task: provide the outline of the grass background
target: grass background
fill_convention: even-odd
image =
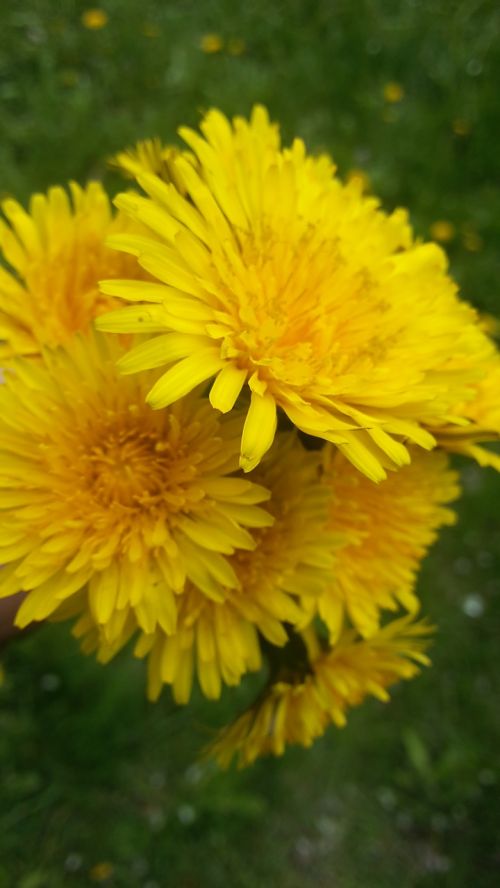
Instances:
[[[99,883],[120,888],[217,888],[224,883],[239,888],[489,888],[498,882],[500,863],[498,796],[500,731],[498,666],[500,530],[497,517],[500,482],[493,472],[466,465],[458,526],[445,532],[424,566],[419,587],[428,613],[441,627],[433,652],[434,667],[415,682],[397,688],[389,707],[373,702],[354,712],[345,731],[332,731],[310,751],[292,750],[282,759],[259,762],[251,771],[222,773],[196,762],[196,753],[214,727],[241,704],[240,692],[227,695],[219,709],[199,699],[189,710],[176,710],[165,695],[156,706],[145,703],[143,665],[124,657],[105,669],[82,657],[63,627],[47,627],[10,645],[4,656],[5,681],[0,690],[0,888],[71,888]],[[30,192],[73,178],[103,177],[114,189],[104,158],[139,138],[156,135],[171,141],[180,122],[196,124],[201,111],[215,104],[227,113],[247,113],[255,101],[265,102],[288,138],[301,134],[311,149],[331,151],[343,175],[353,168],[364,169],[386,208],[408,204],[417,233],[426,238],[437,219],[452,222],[456,236],[446,245],[464,296],[484,310],[499,314],[500,157],[499,153],[500,7],[492,0],[359,0],[284,0],[248,2],[171,0],[106,0],[107,26],[93,32],[81,24],[86,4],[72,0],[26,0],[0,9],[0,194],[26,199]],[[206,33],[218,33],[224,45],[215,55],[202,52],[199,41]],[[405,92],[396,104],[384,100],[384,85],[395,80]]]

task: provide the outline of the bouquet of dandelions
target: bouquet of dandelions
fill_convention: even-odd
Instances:
[[[414,585],[420,562],[441,526],[455,520],[448,504],[460,494],[457,475],[449,466],[449,450],[500,469],[500,457],[480,445],[500,433],[500,358],[473,308],[459,299],[440,247],[415,241],[404,210],[385,215],[374,198],[363,196],[359,182],[341,183],[329,156],[310,157],[300,139],[283,149],[278,129],[261,106],[247,120],[208,111],[198,133],[181,127],[184,149],[147,141],[116,157],[114,163],[137,182],[115,200],[116,213],[99,182],[33,195],[28,213],[15,200],[5,200],[0,240],[6,267],[0,270],[0,331],[5,382],[0,391],[0,597],[25,592],[15,620],[20,628],[34,621],[70,619],[84,650],[106,663],[133,638],[135,656],[147,659],[147,694],[154,701],[167,683],[177,704],[188,704],[195,678],[206,697],[218,700],[223,685],[238,685],[247,672],[262,671],[262,690],[252,706],[216,737],[209,751],[223,766],[235,757],[241,766],[268,752],[279,756],[288,744],[310,745],[332,723],[343,726],[347,710],[370,695],[386,701],[391,684],[414,676],[425,663],[431,626],[419,617]]]

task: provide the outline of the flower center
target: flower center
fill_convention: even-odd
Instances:
[[[94,525],[116,527],[116,522],[124,522],[131,530],[141,518],[160,518],[168,521],[180,513],[193,510],[204,497],[204,491],[196,482],[199,461],[203,458],[195,443],[188,446],[190,426],[181,431],[172,416],[124,415],[118,412],[109,416],[106,423],[73,429],[70,440],[66,439],[55,455],[67,474],[65,500],[73,506],[74,517],[93,516]],[[67,459],[71,459],[72,471],[67,473]]]
[[[162,495],[168,476],[168,456],[166,459],[159,441],[154,435],[142,432],[136,429],[121,429],[110,431],[103,441],[93,445],[83,455],[87,487],[104,506],[112,502],[119,502],[123,505],[132,506],[156,500]]]
[[[366,312],[380,311],[380,303],[374,292],[374,284],[363,268],[347,268],[336,238],[324,236],[316,226],[307,226],[302,222],[302,230],[279,237],[267,227],[260,234],[240,235],[239,249],[229,250],[216,262],[224,308],[228,315],[230,329],[224,340],[223,351],[251,372],[257,370],[259,377],[268,381],[275,380],[299,387],[321,383],[321,377],[344,371],[348,362],[365,352],[373,331],[366,319]],[[340,345],[348,332],[352,354],[347,355]],[[362,337],[358,329],[360,313],[364,313]]]

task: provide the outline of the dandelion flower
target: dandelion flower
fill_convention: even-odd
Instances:
[[[231,125],[219,111],[211,110],[201,124],[203,137],[186,128],[179,131],[198,159],[195,166],[180,155],[172,161],[186,193],[146,172],[137,179],[149,196],[121,195],[116,202],[122,210],[151,230],[151,237],[114,237],[114,245],[137,256],[142,267],[159,280],[156,288],[147,290],[135,282],[103,282],[103,292],[140,304],[99,318],[99,328],[117,332],[134,332],[154,327],[162,339],[151,338],[149,356],[146,349],[140,366],[159,365],[160,342],[164,342],[164,371],[147,396],[155,410],[171,404],[197,384],[215,378],[209,394],[213,407],[224,413],[231,411],[247,383],[251,398],[242,437],[241,466],[246,472],[254,468],[274,441],[278,407],[303,431],[337,444],[354,464],[375,481],[384,478],[386,464],[401,465],[409,461],[406,439],[430,449],[436,443],[426,426],[454,420],[450,409],[463,398],[470,379],[478,376],[492,348],[477,326],[475,311],[457,299],[455,286],[447,274],[445,254],[436,245],[413,243],[405,212],[399,210],[389,216],[380,211],[376,200],[337,180],[328,157],[309,158],[300,139],[282,150],[277,127],[270,123],[264,108],[256,107],[249,122],[237,117]],[[185,353],[174,360],[168,343],[181,332],[186,338]]]
[[[329,587],[319,601],[319,611],[328,626],[333,640],[337,638],[346,614],[363,637],[378,632],[381,609],[395,610],[402,606],[413,613],[419,608],[414,588],[420,563],[437,536],[438,528],[455,523],[455,513],[446,505],[459,496],[458,474],[449,468],[446,453],[413,453],[411,463],[377,486],[354,468],[338,451],[334,451],[325,470],[324,482],[332,492],[329,527],[337,536],[339,543],[335,556],[335,567]]]
[[[345,726],[347,709],[360,704],[369,695],[385,702],[390,699],[386,689],[401,679],[411,679],[418,673],[420,665],[428,665],[429,661],[425,653],[431,628],[424,622],[413,623],[407,617],[393,621],[369,639],[360,639],[351,631],[344,631],[336,646],[324,651],[312,628],[304,633],[300,663],[294,674],[288,661],[282,678],[278,672],[255,704],[232,724],[222,730],[206,752],[224,768],[236,757],[239,768],[251,765],[258,757],[270,754],[280,757],[290,743],[308,747],[333,723],[338,727]],[[298,646],[296,637],[293,642],[296,651]]]
[[[150,383],[149,374],[119,377],[116,364],[122,349],[101,336],[75,337],[67,347],[44,352],[39,363],[19,359],[0,390],[0,486],[3,490],[0,535],[0,597],[9,596],[24,588],[27,594],[15,618],[18,627],[58,614],[58,608],[74,597],[88,611],[110,645],[120,638],[130,615],[144,632],[153,632],[158,624],[169,634],[175,630],[177,611],[176,597],[182,594],[187,579],[196,585],[201,576],[204,594],[222,599],[221,580],[229,588],[238,582],[226,558],[238,548],[251,549],[256,545],[248,528],[272,522],[272,517],[256,504],[268,500],[268,491],[235,474],[242,418],[219,419],[206,400],[195,393],[162,413],[152,412],[143,399]]]
[[[331,493],[320,480],[320,454],[306,451],[293,433],[281,433],[271,453],[251,477],[258,490],[268,490],[270,497],[265,507],[273,519],[253,527],[252,534],[256,544],[254,549],[239,549],[226,559],[234,582],[217,597],[204,584],[206,579],[193,568],[191,576],[197,580],[198,588],[188,587],[179,602],[176,631],[172,634],[159,627],[153,632],[143,632],[136,646],[135,655],[148,658],[148,697],[156,700],[164,683],[171,684],[175,700],[179,703],[188,703],[195,674],[204,695],[215,700],[220,696],[222,684],[237,685],[245,672],[259,670],[262,662],[259,635],[277,647],[287,644],[289,626],[308,623],[310,607],[302,604],[309,599],[315,600],[326,588],[333,570],[336,535],[326,529]],[[85,651],[97,650],[98,660],[107,661],[116,653],[117,647],[101,639],[90,621],[85,618],[76,629],[77,636],[84,636]],[[242,520],[247,514],[242,506],[234,506],[233,518]],[[127,641],[133,629],[131,623],[124,632],[123,643]]]
[[[62,187],[53,187],[45,194],[33,194],[28,212],[16,201],[8,199],[1,205],[7,221],[0,221],[0,251],[7,267],[0,267],[0,338],[6,341],[0,348],[0,357],[38,354],[43,344],[52,347],[63,343],[76,332],[86,330],[98,314],[111,308],[116,301],[99,293],[98,280],[104,276],[147,277],[134,259],[109,248],[105,242],[109,234],[131,230],[130,221],[122,216],[114,217],[108,197],[99,183],[93,182],[83,189],[73,182],[69,187],[70,196]]]

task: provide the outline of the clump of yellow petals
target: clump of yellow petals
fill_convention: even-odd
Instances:
[[[189,580],[208,596],[222,601],[221,587],[238,586],[238,580],[227,558],[238,548],[253,549],[256,544],[248,528],[272,524],[273,517],[257,504],[268,500],[268,490],[236,474],[242,418],[219,419],[206,400],[196,393],[159,414],[145,405],[145,394],[152,381],[149,374],[121,378],[115,364],[123,349],[100,335],[74,338],[68,347],[45,351],[38,363],[26,359],[15,362],[0,390],[0,565],[0,598],[24,589],[27,593],[15,620],[20,627],[57,614],[62,605],[88,611],[108,645],[119,643],[130,621],[149,634],[159,626],[168,634],[176,630],[177,602]]]
[[[289,668],[282,679],[277,675],[254,705],[233,723],[222,730],[207,751],[207,755],[215,759],[221,767],[228,767],[235,757],[240,768],[250,765],[259,757],[271,754],[281,756],[288,745],[294,744],[309,747],[332,723],[339,727],[346,725],[346,710],[358,705],[368,696],[373,696],[385,703],[390,698],[386,689],[401,679],[411,679],[418,673],[420,665],[429,665],[429,660],[425,653],[431,628],[423,621],[415,623],[406,617],[391,622],[370,639],[361,639],[352,631],[346,630],[332,649],[323,650],[311,627],[304,634],[304,645],[307,651],[308,669],[299,669],[294,676]]]
[[[418,609],[418,600],[414,591],[417,575],[421,562],[442,526],[454,524],[456,515],[447,505],[460,495],[458,474],[450,469],[446,453],[413,452],[410,465],[390,474],[383,483],[376,485],[360,473],[337,451],[329,451],[326,461],[324,481],[332,493],[328,527],[337,535],[339,543],[335,556],[335,567],[328,589],[319,601],[319,612],[329,628],[332,640],[337,638],[346,614],[362,636],[370,636],[378,632],[381,609],[397,610],[401,605],[412,613]]]
[[[16,200],[8,199],[1,203],[5,219],[0,221],[0,252],[8,267],[0,267],[0,339],[5,341],[0,347],[0,357],[5,358],[14,355],[36,355],[44,344],[53,347],[65,342],[76,332],[86,330],[97,315],[113,306],[115,300],[99,292],[98,282],[101,277],[147,277],[134,259],[109,248],[106,243],[107,236],[132,229],[129,218],[113,214],[109,198],[99,183],[93,182],[83,189],[75,183],[70,184],[68,193],[63,187],[53,187],[45,194],[32,195],[28,212]]]
[[[150,700],[157,700],[165,683],[170,685],[176,704],[187,704],[190,700],[195,674],[202,691],[207,698],[215,700],[220,697],[223,683],[229,686],[239,685],[243,674],[260,670],[262,663],[260,641],[255,625],[243,615],[244,609],[240,608],[237,596],[229,594],[225,601],[219,603],[209,600],[198,591],[192,587],[183,598],[180,610],[177,631],[171,636],[160,630],[150,634],[143,633],[137,642],[134,651],[137,657],[147,657],[148,677],[147,695]]]
[[[454,422],[453,407],[464,398],[471,379],[478,379],[493,347],[478,327],[475,311],[458,300],[443,251],[437,245],[414,242],[405,211],[383,214],[375,198],[362,195],[356,183],[342,184],[329,158],[308,156],[301,139],[282,149],[278,131],[262,107],[255,108],[249,121],[236,117],[232,124],[216,109],[208,112],[201,124],[202,135],[182,127],[180,134],[196,157],[195,165],[180,154],[172,161],[182,189],[146,172],[137,177],[147,197],[127,193],[116,200],[120,209],[151,230],[151,237],[114,237],[113,245],[136,256],[144,269],[159,281],[154,291],[128,280],[103,282],[103,292],[138,304],[99,318],[99,327],[112,332],[138,332],[147,324],[153,336],[131,369],[168,367],[148,393],[148,401],[155,410],[169,405],[200,383],[215,378],[210,393],[211,406],[224,413],[232,410],[246,384],[251,396],[241,442],[241,465],[245,472],[255,468],[274,440],[279,407],[300,430],[335,443],[360,470],[377,482],[385,477],[387,464],[402,466],[410,461],[406,440],[428,449],[435,445],[431,426]]]
[[[486,442],[500,442],[500,356],[498,352],[490,364],[489,371],[485,376],[472,390],[472,396],[455,410],[465,421],[461,426],[449,425],[435,431],[440,446],[451,452],[459,453],[472,458],[482,467],[489,466],[500,472],[500,454],[481,445]],[[493,330],[495,319],[487,320]]]
[[[220,589],[218,598],[204,583],[204,578],[194,565],[190,573],[199,588],[188,587],[179,603],[176,630],[172,633],[159,626],[152,632],[143,632],[136,646],[135,655],[148,658],[148,697],[153,700],[158,697],[164,684],[171,685],[176,703],[188,703],[195,675],[204,694],[211,699],[218,699],[223,683],[236,686],[247,671],[259,670],[262,661],[259,637],[278,647],[285,645],[288,639],[287,627],[304,625],[315,600],[325,591],[332,573],[337,537],[326,528],[331,493],[320,480],[320,454],[305,450],[293,433],[281,433],[271,453],[250,477],[259,490],[268,490],[270,497],[265,507],[274,520],[252,530],[256,548],[240,548],[227,558],[228,567],[237,581]],[[85,650],[98,650],[98,658],[106,662],[118,649],[99,637],[87,619],[76,628],[76,635],[84,635]],[[124,628],[123,644],[127,641],[134,627],[131,623]],[[233,516],[242,520],[246,515],[241,507]]]
[[[185,193],[183,182],[176,174],[176,170],[174,160],[180,155],[189,162],[195,164],[195,159],[191,152],[183,151],[173,145],[165,145],[158,137],[137,142],[134,146],[119,152],[109,159],[110,166],[115,168],[128,178],[136,178],[145,173],[155,174],[164,182],[173,183],[181,193]]]

